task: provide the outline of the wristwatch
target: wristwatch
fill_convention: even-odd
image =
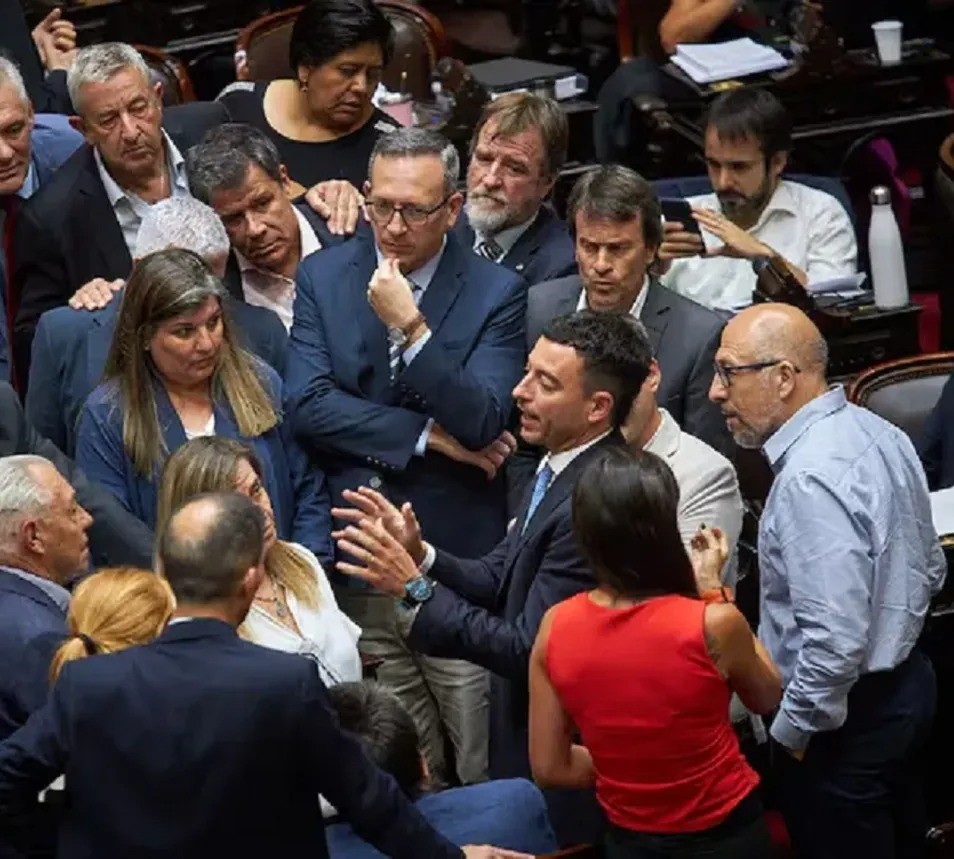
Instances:
[[[434,592],[434,585],[429,579],[422,575],[419,575],[406,582],[405,589],[405,595],[402,601],[407,608],[414,608],[422,604],[431,598]]]
[[[418,312],[408,325],[402,328],[398,327],[389,328],[388,332],[390,341],[399,347],[405,347],[421,325],[425,324],[425,319],[422,313]]]

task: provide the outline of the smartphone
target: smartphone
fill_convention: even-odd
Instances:
[[[693,216],[689,201],[682,198],[661,198],[660,203],[663,215],[665,221],[681,223],[686,232],[702,235],[701,228]]]

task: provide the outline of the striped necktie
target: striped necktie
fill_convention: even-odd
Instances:
[[[389,368],[390,380],[392,384],[395,382],[400,371],[404,348],[401,343],[391,336],[389,331]],[[419,305],[422,293],[421,287],[412,281],[410,281],[411,289],[415,304]]]
[[[496,262],[503,256],[503,250],[497,242],[492,239],[488,239],[478,243],[475,248],[475,252],[489,261]]]

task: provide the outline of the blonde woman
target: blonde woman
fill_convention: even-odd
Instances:
[[[233,439],[210,435],[189,441],[170,457],[163,472],[159,495],[158,515],[160,528],[174,510],[191,497],[202,493],[234,490],[252,499],[266,514],[266,575],[240,632],[249,639],[263,646],[307,656],[316,662],[326,686],[361,679],[361,663],[357,645],[361,630],[338,607],[325,572],[315,555],[302,545],[281,540],[276,533],[273,508],[264,484],[261,463],[249,447]]]
[[[184,249],[167,249],[139,259],[125,287],[102,381],[87,399],[78,423],[76,459],[91,479],[110,489],[127,509],[150,527],[155,528],[159,473],[167,456],[193,437],[217,435],[241,439],[254,449],[262,467],[263,480],[274,505],[278,537],[298,541],[324,561],[331,559],[329,500],[322,472],[313,466],[292,436],[287,421],[282,420],[280,379],[273,370],[241,348],[241,337],[223,306],[224,288],[198,255]]]
[[[66,663],[92,655],[111,653],[152,641],[163,631],[175,609],[174,597],[167,581],[150,571],[122,567],[103,569],[81,582],[71,600],[67,618],[69,636],[54,654],[50,668],[50,680],[55,682]]]

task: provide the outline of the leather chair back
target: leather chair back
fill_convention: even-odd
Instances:
[[[406,0],[376,0],[394,28],[393,56],[384,71],[383,82],[390,91],[408,91],[415,99],[429,99],[431,75],[437,62],[450,54],[450,46],[440,21],[424,8]],[[267,81],[288,77],[293,74],[288,61],[289,41],[294,22],[302,7],[298,6],[256,20],[243,29],[236,42],[236,73],[239,80]]]
[[[163,105],[170,106],[195,101],[196,97],[193,84],[186,67],[183,62],[174,56],[154,47],[139,45],[134,45],[142,56],[149,68],[152,80],[161,82],[163,86]]]
[[[943,388],[954,367],[954,352],[942,352],[897,360],[874,366],[861,374],[849,388],[848,397],[851,402],[869,409],[902,429],[915,441],[919,439],[927,418],[939,400]]]

